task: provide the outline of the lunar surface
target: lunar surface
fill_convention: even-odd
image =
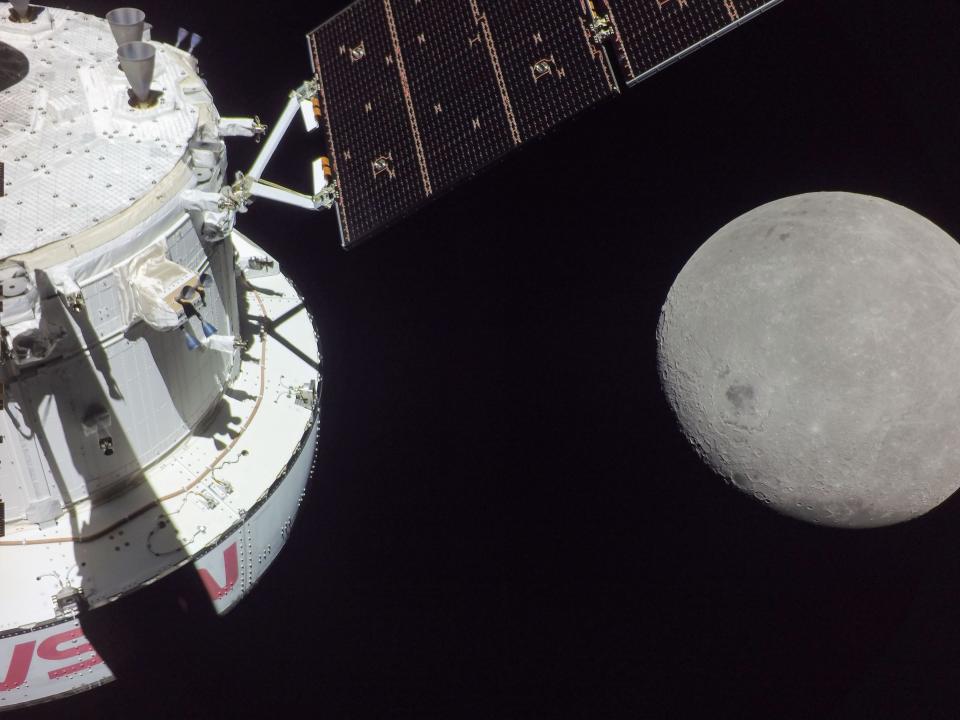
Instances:
[[[719,230],[686,263],[667,296],[658,327],[658,360],[662,386],[687,438],[710,466],[740,490],[786,514],[818,524],[855,528],[889,525],[919,516],[946,500],[960,484],[960,246],[937,226],[910,210],[881,199],[845,193],[814,193],[778,200],[743,215]]]

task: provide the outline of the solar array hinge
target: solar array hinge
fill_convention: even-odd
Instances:
[[[591,0],[589,3],[589,12],[591,19],[589,26],[592,35],[592,39],[595,44],[600,45],[615,35],[615,31],[608,17],[598,12]]]

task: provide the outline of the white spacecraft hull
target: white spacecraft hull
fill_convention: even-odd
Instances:
[[[266,411],[260,423],[254,417],[234,439],[236,452],[217,468],[215,486],[201,484],[182,496],[180,508],[172,510],[168,499],[163,521],[176,525],[183,541],[169,552],[134,554],[130,547],[124,548],[149,577],[131,584],[124,563],[106,564],[98,571],[101,593],[91,591],[84,601],[100,607],[173,572],[197,573],[217,613],[226,613],[248,593],[266,571],[286,541],[312,471],[319,421],[319,384],[311,397],[303,397],[309,385],[297,386],[286,384],[298,376],[319,378],[310,366],[319,363],[318,346],[311,319],[289,281],[278,271],[269,276],[256,279],[256,289],[247,289],[248,301],[268,296],[270,304],[260,321],[263,328],[277,321],[283,324],[284,340],[276,343],[265,332],[255,338],[236,384],[243,387],[245,374],[260,377],[259,392],[244,402],[281,409],[289,403],[297,412],[282,412],[289,422],[279,422]],[[0,711],[42,702],[87,690],[113,680],[113,673],[84,635],[81,615],[69,608],[57,615],[54,602],[48,602],[48,618],[14,630],[0,631]],[[120,524],[95,543],[113,544],[119,538],[153,538],[160,515],[143,513]],[[36,576],[38,568],[50,570],[53,577],[68,577],[73,559],[38,564],[37,555],[19,561]],[[236,232],[233,239],[241,258],[265,253]],[[252,478],[237,460],[259,457],[268,469]],[[20,547],[21,554],[35,548],[49,556],[50,544]],[[214,494],[213,487],[233,487],[231,494]],[[127,583],[128,589],[105,598],[118,587],[117,582]],[[7,546],[1,554],[16,559],[15,548]],[[276,453],[277,444],[289,444],[293,451]],[[197,533],[213,539],[207,544],[198,541]],[[4,577],[14,575],[14,569],[6,564]],[[295,438],[288,434],[293,428],[301,429]]]
[[[235,215],[243,207],[227,186],[225,137],[236,134],[238,119],[222,119],[192,56],[162,43],[139,43],[156,72],[147,77],[152,102],[132,103],[126,75],[117,68],[117,40],[104,20],[68,10],[34,7],[29,22],[17,22],[0,2],[0,45],[9,81],[0,126],[5,195],[0,202],[0,496],[0,711],[71,695],[112,680],[113,673],[84,632],[84,611],[106,606],[173,573],[192,573],[201,581],[216,612],[225,613],[252,589],[285,543],[311,472],[317,437],[321,356],[313,321],[297,291],[272,257],[234,228]]]
[[[237,604],[261,578],[286,540],[289,520],[295,515],[312,471],[318,425],[315,421],[304,438],[300,452],[292,458],[289,470],[276,484],[264,502],[224,540],[212,546],[181,572],[198,572],[218,612],[223,614]],[[56,620],[27,632],[10,633],[0,637],[0,711],[48,701],[88,690],[113,680],[113,673],[85,636],[78,616]]]
[[[294,517],[312,471],[318,425],[314,422],[304,439],[300,451],[292,458],[289,470],[276,484],[262,504],[224,540],[212,546],[180,572],[198,572],[219,614],[227,612],[245,596],[263,575],[286,540],[290,519]],[[94,688],[113,679],[111,670],[85,637],[78,616],[56,620],[36,629],[0,637],[0,710],[43,702]]]

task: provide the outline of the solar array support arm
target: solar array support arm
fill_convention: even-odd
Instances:
[[[248,184],[246,189],[251,196],[264,198],[311,210],[319,209],[313,197],[266,181],[253,179],[247,176]]]
[[[254,197],[260,197],[311,210],[329,209],[336,200],[336,186],[332,178],[329,160],[323,157],[314,160],[313,165],[314,194],[309,196],[263,179],[263,173],[299,110],[308,133],[320,127],[317,117],[317,86],[315,81],[307,81],[289,94],[289,99],[277,122],[269,132],[255,161],[247,174],[238,176],[234,191],[244,202]]]
[[[297,113],[300,107],[300,99],[296,92],[291,92],[287,104],[276,124],[271,128],[255,161],[246,176],[255,180],[260,180],[263,172],[276,150]]]
[[[221,137],[255,137],[259,143],[261,138],[266,133],[266,126],[261,123],[258,117],[251,118],[243,117],[221,117],[218,127],[218,132]]]

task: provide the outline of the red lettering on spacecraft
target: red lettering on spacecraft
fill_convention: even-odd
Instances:
[[[87,669],[103,662],[99,655],[95,653],[92,645],[88,642],[65,648],[60,647],[65,644],[78,639],[84,639],[83,632],[79,627],[72,630],[49,637],[42,642],[37,651],[37,656],[44,660],[55,661],[67,660],[82,655],[93,652],[93,656],[78,663],[55,670],[48,673],[51,680],[57,679]]]
[[[22,643],[15,646],[10,664],[5,678],[0,684],[0,692],[6,692],[17,688],[24,684],[27,678],[33,657],[33,652],[36,644],[35,640],[30,642]]]
[[[42,660],[55,662],[67,660],[93,652],[91,657],[74,664],[48,671],[48,677],[53,681],[95,666],[103,662],[89,642],[84,642],[68,647],[61,647],[76,640],[85,640],[82,629],[75,628],[43,639],[38,648],[35,640],[15,645],[5,678],[0,683],[0,692],[6,692],[22,686],[27,680],[34,657],[34,651],[36,647],[36,657]]]
[[[211,599],[218,600],[229,594],[236,584],[239,578],[239,565],[237,544],[233,543],[223,551],[223,556],[225,575],[225,582],[222,586],[215,580],[209,571],[203,568],[199,568],[199,575]]]

